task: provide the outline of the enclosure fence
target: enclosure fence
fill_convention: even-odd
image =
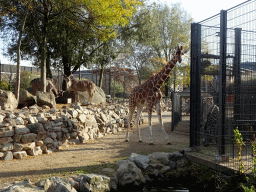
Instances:
[[[236,6],[227,10],[221,10],[219,14],[213,16],[198,23],[191,23],[191,58],[190,115],[190,147],[200,147],[201,151],[209,161],[212,161],[218,164],[228,166],[234,169],[238,167],[236,147],[234,139],[233,130],[237,127],[242,134],[245,144],[242,151],[242,159],[244,160],[246,169],[250,170],[253,165],[252,159],[253,155],[251,144],[253,140],[253,133],[256,129],[256,0],[250,0]]]

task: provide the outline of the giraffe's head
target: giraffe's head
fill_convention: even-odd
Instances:
[[[184,50],[182,46],[177,46],[176,51],[175,49],[175,54],[174,54],[178,62],[181,63],[182,59],[182,55],[184,55]]]

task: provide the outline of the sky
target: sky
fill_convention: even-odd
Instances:
[[[230,1],[224,0],[213,0],[209,1],[203,0],[159,0],[159,2],[168,3],[166,4],[178,3],[180,2],[182,7],[189,13],[194,20],[195,22],[199,22],[212,16],[218,14],[221,10],[225,10],[233,7],[246,1],[244,0],[234,0]],[[3,57],[2,52],[3,54],[2,48],[4,47],[4,43],[2,39],[0,39],[0,62],[3,64],[16,64],[8,58]],[[32,66],[30,61],[21,61],[21,65],[24,66]]]

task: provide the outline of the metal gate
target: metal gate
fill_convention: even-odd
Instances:
[[[206,135],[210,134],[211,141],[210,146],[212,155],[218,157],[226,156],[228,159],[235,158],[236,155],[233,137],[233,129],[238,127],[247,145],[245,146],[246,150],[244,157],[252,159],[252,151],[249,144],[250,139],[252,135],[251,129],[256,131],[256,16],[256,0],[251,0],[227,10],[223,10],[218,14],[201,22],[191,24],[191,98],[190,135],[190,146],[203,146],[206,139]],[[216,129],[210,132],[209,129]]]

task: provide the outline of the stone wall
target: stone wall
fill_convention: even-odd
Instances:
[[[78,104],[73,104],[70,108],[65,107],[61,109],[50,108],[46,106],[41,107],[34,105],[28,108],[26,107],[20,110],[17,109],[13,111],[0,111],[0,160],[11,160],[14,158],[19,159],[26,158],[28,155],[35,156],[43,154],[48,154],[59,150],[74,144],[85,143],[91,140],[102,137],[107,134],[115,133],[123,130],[125,125],[125,118],[128,112],[128,108],[120,104],[104,106],[87,106],[82,107]]]

